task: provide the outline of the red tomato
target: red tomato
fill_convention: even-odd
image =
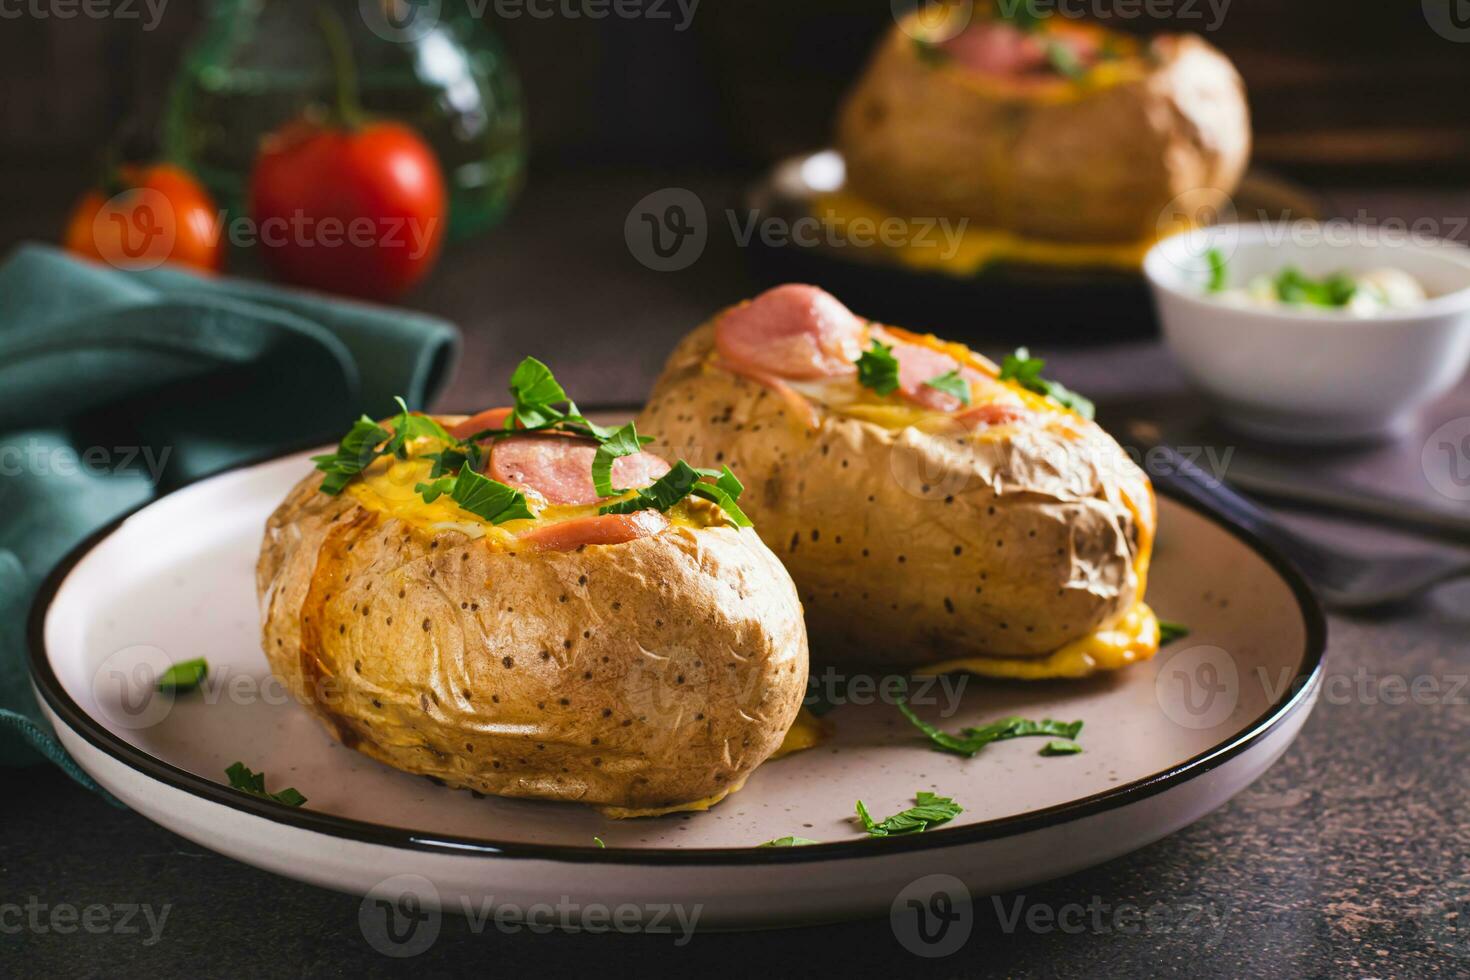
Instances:
[[[371,299],[395,299],[424,277],[436,261],[447,224],[447,194],[434,152],[412,129],[394,122],[377,122],[350,129],[296,122],[265,140],[251,177],[251,211],[264,259],[280,278],[301,285]]]
[[[64,244],[68,251],[124,269],[150,269],[168,261],[215,273],[222,267],[224,251],[222,216],[208,192],[187,172],[169,163],[146,166],[119,166],[117,176],[121,190],[109,197],[103,190],[91,190],[77,202],[68,222]]]

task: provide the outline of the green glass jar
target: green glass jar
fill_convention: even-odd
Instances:
[[[521,185],[525,166],[525,130],[518,76],[492,30],[468,13],[469,5],[428,0],[212,0],[208,21],[188,52],[173,84],[164,128],[166,148],[172,157],[195,172],[231,213],[242,213],[249,174],[261,138],[314,106],[334,104],[338,79],[323,17],[339,25],[354,64],[359,101],[368,114],[395,119],[415,127],[436,150],[450,191],[450,236],[460,239],[494,225],[505,214]]]

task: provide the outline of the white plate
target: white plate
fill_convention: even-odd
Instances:
[[[1010,714],[1085,720],[1081,756],[1040,757],[1041,738],[995,743],[971,760],[932,751],[891,705],[848,703],[828,714],[837,731],[829,744],[762,766],[743,790],[707,813],[617,823],[580,806],[476,797],[388,768],[337,744],[271,680],[259,647],[253,573],[263,520],[309,466],[303,453],[224,473],[168,495],[94,536],[52,575],[31,620],[32,674],[42,702],[68,751],[98,782],[138,812],[201,845],[283,875],[358,894],[410,894],[428,906],[481,909],[486,901],[521,912],[540,902],[586,910],[636,906],[645,921],[662,904],[697,910],[701,927],[764,927],[883,913],[916,880],[935,873],[957,876],[975,895],[1011,889],[1097,864],[1160,838],[1210,812],[1261,775],[1290,743],[1312,709],[1325,637],[1322,614],[1298,575],[1243,533],[1172,499],[1161,499],[1160,534],[1148,596],[1159,613],[1194,630],[1152,662],[1082,683],[996,684],[969,678],[957,711],[941,719],[941,706],[920,709],[950,731]],[[879,817],[903,809],[923,789],[954,797],[966,810],[951,824],[909,837],[867,839],[850,820],[858,797]],[[206,656],[212,675],[203,689],[182,697],[149,696],[148,668]],[[268,775],[270,789],[293,785],[310,799],[300,810],[229,789],[223,770],[237,760]],[[752,845],[793,834],[825,842],[814,847],[756,849]]]

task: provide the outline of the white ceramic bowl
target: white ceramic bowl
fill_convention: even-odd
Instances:
[[[1456,244],[1396,238],[1368,226],[1231,224],[1182,233],[1160,241],[1145,257],[1144,268],[1151,285],[1167,344],[1190,377],[1210,398],[1227,422],[1252,434],[1289,442],[1337,442],[1387,437],[1407,429],[1420,408],[1452,387],[1463,375],[1470,360],[1470,250]],[[1420,306],[1365,319],[1337,311],[1244,307],[1225,304],[1206,294],[1208,249],[1217,247],[1226,258],[1231,287],[1294,264],[1310,277],[1388,267],[1401,269],[1421,281],[1430,299]]]

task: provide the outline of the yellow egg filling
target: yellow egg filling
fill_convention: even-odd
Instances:
[[[350,483],[345,491],[364,507],[430,532],[453,530],[475,538],[483,538],[490,546],[507,549],[516,546],[518,535],[534,527],[597,515],[600,507],[632,497],[632,492],[584,505],[549,505],[533,490],[523,491],[535,518],[511,520],[498,525],[461,508],[448,494],[442,495],[431,503],[425,501],[417,486],[433,482],[430,476],[434,461],[415,454],[433,451],[432,440],[417,440],[411,447],[409,458],[381,457],[364,469],[360,478]],[[689,497],[663,512],[672,525],[689,528],[705,528],[726,523],[719,506],[702,498]]]

